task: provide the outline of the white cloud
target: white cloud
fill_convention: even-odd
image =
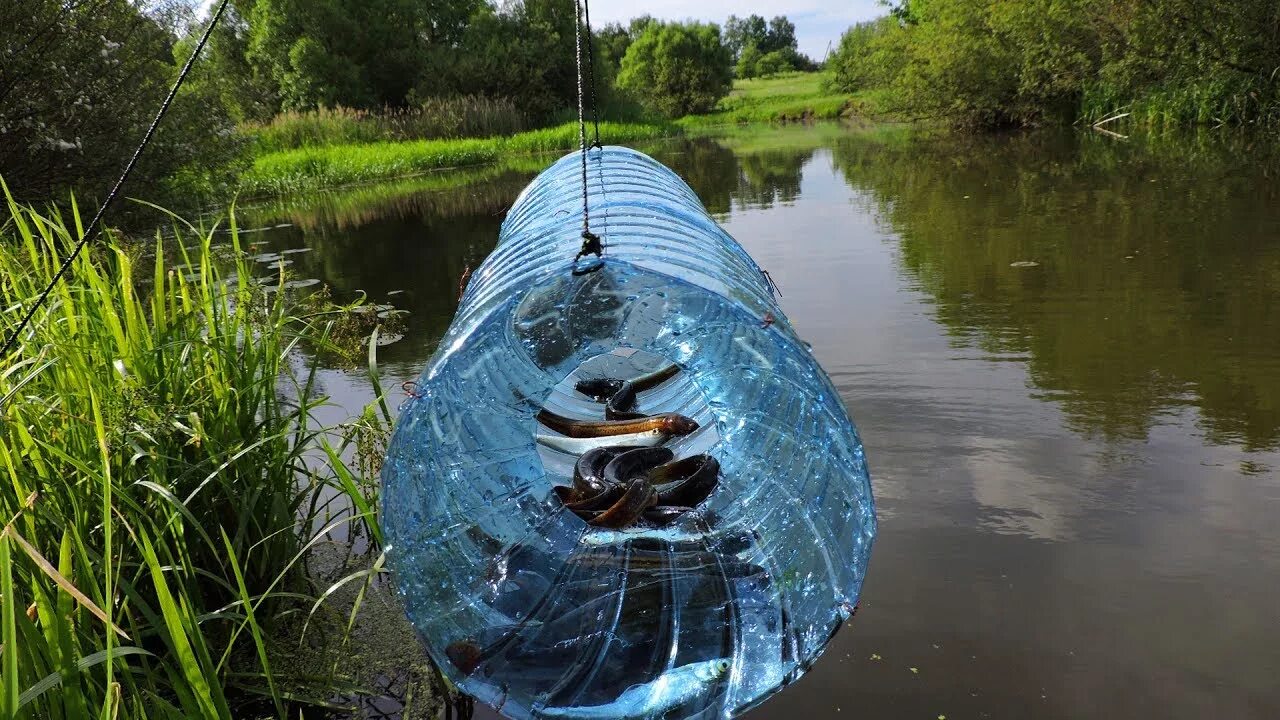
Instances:
[[[608,22],[625,22],[638,15],[649,14],[657,18],[671,20],[694,19],[722,24],[731,13],[741,17],[757,13],[767,19],[777,15],[785,15],[795,24],[800,51],[819,61],[824,57],[829,42],[833,48],[845,30],[855,22],[870,19],[885,13],[885,8],[876,0],[852,0],[842,3],[826,3],[816,0],[704,0],[694,3],[683,0],[650,0],[642,5],[599,0],[591,6],[592,25],[598,26]]]

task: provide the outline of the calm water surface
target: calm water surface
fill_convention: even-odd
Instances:
[[[808,676],[750,715],[755,720],[807,717],[934,718],[1280,717],[1280,211],[1280,165],[1272,152],[1239,138],[1125,142],[1087,135],[1013,136],[962,141],[818,126],[667,143],[649,150],[688,180],[712,212],[778,282],[783,307],[838,386],[867,444],[881,525],[859,612]],[[504,211],[544,161],[293,200],[249,212],[256,225],[292,224],[254,235],[263,252],[310,249],[287,255],[298,278],[319,278],[343,298],[360,292],[408,311],[404,337],[380,349],[389,388],[417,376],[455,310],[459,276],[492,250]],[[327,390],[350,411],[370,398],[362,377],[335,369],[325,375]]]

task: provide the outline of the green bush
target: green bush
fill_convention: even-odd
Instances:
[[[732,64],[729,49],[722,43],[718,26],[701,23],[668,23],[654,22],[632,43],[622,61],[622,68],[617,80],[619,86],[635,95],[641,102],[670,117],[710,111],[720,99],[727,95],[732,85]]]
[[[795,70],[787,51],[777,50],[765,54],[761,56],[756,66],[756,70],[759,76],[764,77],[769,77],[781,73]]]
[[[1257,31],[1275,24],[1274,5],[1241,0],[1209,4],[1185,0],[1159,0],[1134,4],[1095,0],[1066,3],[1055,0],[1028,0],[1016,3],[981,0],[903,0],[888,17],[850,28],[830,62],[834,89],[849,92],[874,91],[891,109],[912,117],[928,117],[967,127],[1039,124],[1083,119],[1094,120],[1128,111],[1130,120],[1156,125],[1255,124],[1280,128],[1280,35]]]

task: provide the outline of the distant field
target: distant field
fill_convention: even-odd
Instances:
[[[709,114],[687,116],[678,121],[680,125],[691,126],[759,122],[775,122],[808,119],[833,119],[849,113],[855,105],[854,97],[843,93],[828,93],[823,89],[825,74],[820,72],[808,73],[794,72],[771,77],[736,81],[730,94],[719,102],[715,111]]]

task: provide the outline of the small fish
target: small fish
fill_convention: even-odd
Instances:
[[[578,381],[575,385],[575,390],[594,399],[598,402],[602,402],[610,398],[621,389],[624,381],[616,378],[601,377]],[[680,369],[677,365],[671,364],[655,371],[629,380],[636,392],[648,390],[660,385],[678,374]]]
[[[645,477],[649,471],[658,466],[668,463],[673,459],[674,455],[670,449],[663,447],[642,448],[621,453],[612,459],[605,467],[603,471],[603,480],[607,483],[624,484],[636,478]]]
[[[718,485],[719,463],[710,455],[700,455],[690,459],[699,458],[702,462],[697,468],[682,479],[657,493],[656,504],[667,506],[696,506],[705,500]]]
[[[649,447],[660,445],[667,441],[672,435],[659,428],[630,434],[581,438],[557,435],[535,434],[536,442],[552,449],[575,455],[580,455],[596,448],[620,444]]]
[[[622,383],[618,391],[611,396],[606,403],[605,410],[605,416],[607,420],[628,420],[645,418],[645,414],[634,410],[636,403],[636,389],[634,383],[629,381]]]
[[[614,701],[603,705],[579,707],[554,707],[535,709],[535,716],[541,718],[556,718],[566,720],[645,720],[663,717],[677,708],[694,702],[704,696],[728,675],[731,665],[728,658],[712,660],[688,664],[667,672],[650,682],[631,686]]]
[[[575,386],[576,391],[593,399],[598,402],[606,401],[619,392],[624,382],[613,378],[594,378],[577,382]]]
[[[625,485],[609,484],[598,494],[578,500],[565,503],[566,507],[575,512],[605,510],[621,499],[627,489]]]
[[[608,446],[591,450],[582,454],[575,465],[573,482],[574,500],[584,499],[600,493],[605,489],[604,470],[610,461],[620,454],[638,448],[627,446]]]
[[[629,420],[584,420],[569,418],[550,411],[544,408],[536,414],[536,418],[541,424],[564,435],[575,438],[587,438],[614,437],[615,441],[603,444],[630,444],[623,441],[618,441],[615,437],[657,429],[671,435],[682,436],[687,435],[699,429],[699,424],[691,418],[675,413],[670,413]]]
[[[635,522],[650,504],[653,494],[653,486],[645,479],[641,478],[631,482],[621,497],[605,511],[589,520],[591,526],[615,529],[624,528]]]

